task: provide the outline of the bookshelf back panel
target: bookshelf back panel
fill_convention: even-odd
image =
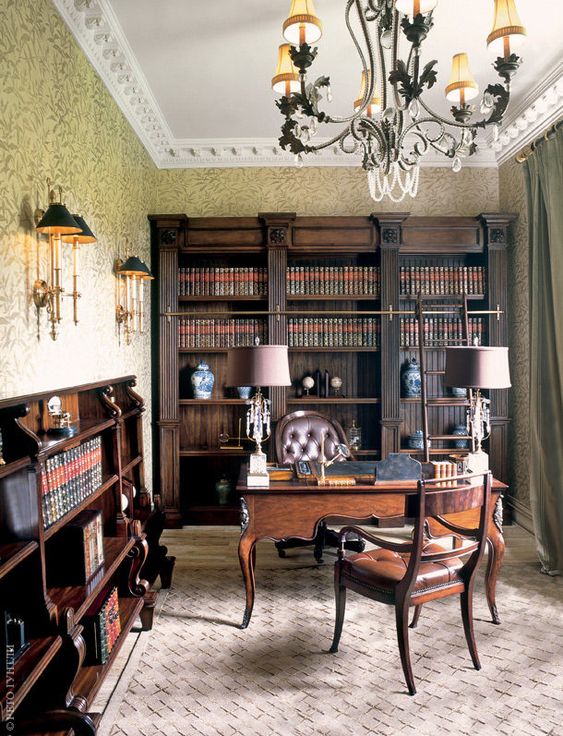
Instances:
[[[241,419],[242,436],[246,438],[246,406],[242,405],[206,405],[182,406],[180,413],[180,450],[192,449],[197,450],[219,449],[219,435],[227,433],[230,437],[236,437],[238,433],[238,423]]]
[[[229,505],[239,502],[234,489],[239,476],[241,459],[237,457],[227,457],[213,458],[202,456],[200,457],[180,458],[180,479],[182,494],[182,504],[183,516],[186,523],[190,523],[190,512],[189,507],[198,506],[219,506],[214,485],[223,477],[225,477],[230,481],[231,491],[228,500]]]
[[[358,353],[330,352],[317,354],[297,351],[290,353],[289,361],[292,384],[287,391],[287,398],[299,398],[303,391],[301,382],[306,375],[315,376],[316,369],[320,370],[322,380],[324,380],[324,370],[329,371],[329,377],[340,377],[343,383],[340,394],[348,398],[378,398],[380,387],[380,366],[379,353]],[[318,394],[316,385],[311,392],[312,396]],[[330,388],[330,396],[334,396],[334,390]]]

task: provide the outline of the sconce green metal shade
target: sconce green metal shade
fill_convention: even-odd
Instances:
[[[130,256],[118,269],[119,275],[137,277],[145,279],[150,279],[154,278],[145,263],[136,256]]]
[[[63,204],[59,203],[51,203],[36,226],[36,230],[41,233],[45,233],[51,235],[66,235],[76,233],[80,233],[81,228],[74,218]]]
[[[81,244],[87,244],[96,243],[97,239],[83,218],[79,215],[73,213],[72,217],[77,223],[81,229],[80,233],[63,237],[62,240],[66,242],[72,242],[75,240]]]

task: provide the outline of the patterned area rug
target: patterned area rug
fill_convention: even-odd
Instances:
[[[560,580],[540,575],[534,566],[504,566],[497,593],[502,626],[491,625],[481,584],[475,594],[475,630],[483,670],[474,671],[465,643],[458,603],[454,597],[425,606],[417,629],[411,633],[411,653],[418,694],[412,698],[407,694],[400,664],[392,609],[349,592],[347,612],[339,654],[329,655],[334,612],[331,564],[303,569],[262,569],[258,565],[256,605],[251,623],[245,632],[238,629],[244,605],[240,573],[235,568],[195,570],[180,567],[176,572],[173,589],[168,593],[122,700],[106,727],[111,736],[342,736],[414,734],[487,734],[563,736],[563,587]]]

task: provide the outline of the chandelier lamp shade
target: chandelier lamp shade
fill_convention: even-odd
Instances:
[[[84,219],[79,215],[70,213],[62,201],[62,187],[53,188],[51,180],[47,179],[48,198],[49,204],[47,210],[37,209],[35,213],[36,232],[48,236],[49,241],[49,276],[48,280],[40,279],[39,272],[33,286],[33,299],[38,312],[42,308],[46,308],[51,326],[50,334],[54,341],[57,337],[57,329],[62,318],[61,307],[62,297],[67,295],[73,299],[73,315],[74,325],[78,324],[78,300],[81,296],[78,287],[80,269],[79,262],[79,249],[81,244],[97,243],[97,239]],[[73,267],[72,290],[68,295],[62,285],[63,243],[72,243],[72,263]]]
[[[272,79],[272,89],[277,93],[287,96],[292,93],[297,92],[300,88],[299,74],[293,63],[290,54],[291,47],[289,43],[279,45],[278,56],[278,62],[275,75]]]
[[[296,46],[305,43],[309,44],[317,42],[322,37],[322,24],[315,11],[314,5],[312,0],[292,0],[289,15],[283,24],[283,36],[290,44]]]
[[[280,46],[276,73],[272,81],[272,90],[282,96],[275,102],[284,119],[279,140],[281,148],[294,153],[297,166],[303,164],[303,156],[337,146],[344,153],[359,157],[367,174],[370,193],[375,202],[387,197],[395,203],[417,194],[421,159],[431,150],[449,159],[454,172],[461,170],[463,159],[476,154],[478,129],[492,128],[494,141],[510,100],[510,83],[523,60],[513,52],[515,42],[527,35],[513,0],[490,0],[494,7],[493,27],[486,40],[488,47],[499,54],[492,65],[499,78],[485,87],[477,110],[470,102],[479,96],[479,86],[471,74],[468,53],[462,52],[453,55],[451,78],[445,90],[446,99],[452,103],[449,117],[431,109],[425,95],[437,82],[437,60],[422,63],[422,47],[434,24],[434,11],[440,0],[343,0],[345,24],[358,53],[361,84],[359,96],[351,102],[352,113],[342,116],[331,115],[324,104],[332,101],[329,76],[316,76],[312,82],[307,75],[317,56],[318,48],[311,46],[322,38],[322,23],[311,0],[292,0],[289,14],[281,28],[287,43]],[[322,131],[329,131],[315,143],[312,139]]]

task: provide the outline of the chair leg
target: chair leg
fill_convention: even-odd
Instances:
[[[408,632],[408,621],[409,607],[406,601],[400,601],[396,603],[396,621],[397,633],[400,655],[404,675],[410,695],[415,695],[416,691],[410,658]]]
[[[315,537],[314,556],[315,559],[319,564],[323,562],[323,552],[325,545],[325,541],[327,529],[326,524],[322,521],[319,525],[316,538]]]
[[[332,653],[337,653],[343,626],[346,603],[346,587],[340,583],[340,574],[339,563],[337,562],[335,566],[335,579],[334,583],[335,593],[335,602],[336,612],[335,627],[332,644],[329,651]]]
[[[422,604],[420,605],[416,605],[415,608],[412,620],[410,626],[410,628],[414,629],[417,627],[420,615],[422,608]]]
[[[481,669],[481,665],[479,659],[474,635],[472,605],[472,588],[463,592],[460,596],[460,601],[462,617],[465,635],[470,654],[476,671]]]

